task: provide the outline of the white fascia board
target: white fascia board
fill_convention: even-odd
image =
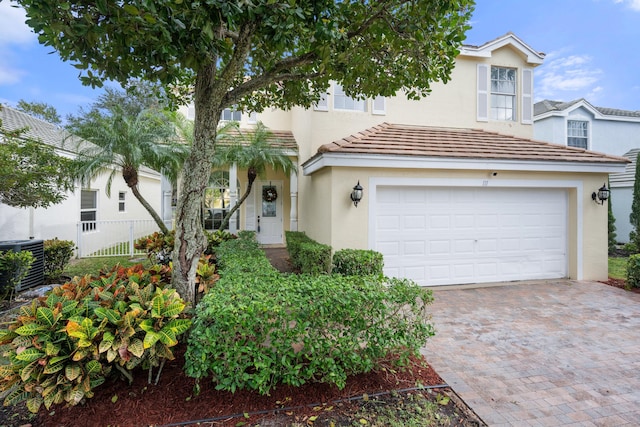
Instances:
[[[508,45],[512,46],[526,56],[526,59],[529,64],[538,65],[542,64],[545,56],[545,54],[537,52],[513,34],[508,34],[478,47],[472,46],[463,46],[460,51],[460,55],[475,57],[488,58],[492,57],[492,52],[504,46]]]
[[[403,169],[438,169],[461,170],[497,170],[551,172],[576,172],[599,173],[620,173],[625,171],[626,163],[603,164],[595,162],[588,163],[518,160],[447,158],[376,155],[353,154],[345,155],[326,153],[303,165],[303,174],[307,176],[325,167],[351,167],[374,168]]]

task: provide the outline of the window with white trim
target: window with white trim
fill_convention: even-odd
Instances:
[[[206,230],[219,230],[223,219],[233,207],[231,204],[231,193],[229,177],[229,172],[225,171],[214,171],[211,175],[208,187],[205,189],[204,200],[203,225]],[[240,225],[240,211],[237,210],[230,222],[235,220],[237,229]],[[236,188],[240,188],[239,182],[236,182]],[[229,229],[229,224],[227,224],[226,229]]]
[[[324,93],[323,93],[318,101],[314,105],[314,110],[317,111],[328,111],[328,94]]]
[[[385,115],[386,113],[386,98],[383,96],[376,96],[372,101],[372,114],[377,115]]]
[[[255,112],[250,112],[248,116],[248,123],[251,124],[256,124],[258,120],[258,114]]]
[[[588,149],[588,121],[568,120],[567,123],[567,145],[571,147],[575,147],[584,149]]]
[[[333,100],[333,106],[334,110],[339,110],[356,111],[367,112],[367,99],[359,100],[350,97],[346,95],[341,85],[334,83]]]
[[[237,111],[233,109],[229,108],[227,108],[222,111],[220,120],[223,121],[241,121],[241,117],[242,117],[241,111]]]
[[[491,67],[491,97],[490,118],[494,120],[507,121],[516,121],[516,69],[497,67]]]
[[[126,192],[119,192],[118,199],[118,211],[121,212],[126,212],[126,203],[125,205],[126,199]]]
[[[97,209],[97,190],[81,190],[81,197],[80,218],[82,225],[82,232],[96,231]]]

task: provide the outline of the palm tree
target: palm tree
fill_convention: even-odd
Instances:
[[[235,213],[250,194],[254,182],[258,176],[263,175],[268,167],[276,171],[282,170],[287,175],[296,168],[285,149],[273,143],[272,132],[260,121],[253,130],[239,130],[235,132],[228,132],[217,147],[214,159],[214,166],[219,166],[235,164],[240,168],[246,168],[248,184],[246,190],[234,206],[229,211],[223,219],[219,228],[224,230]]]
[[[153,218],[162,232],[166,234],[170,232],[159,215],[140,193],[138,186],[140,168],[145,166],[162,173],[174,182],[191,146],[177,142],[176,129],[168,116],[156,108],[141,109],[137,114],[114,103],[103,109],[94,108],[81,117],[70,119],[69,132],[93,144],[80,143],[78,147],[78,164],[77,176],[84,184],[106,170],[111,170],[106,186],[106,193],[110,197],[111,185],[116,174],[120,170],[127,185],[138,200]]]

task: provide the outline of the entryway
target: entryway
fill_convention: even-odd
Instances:
[[[282,181],[256,181],[254,184],[255,188],[254,193],[255,210],[256,218],[256,234],[258,242],[263,245],[280,244],[284,243],[283,234],[283,206]]]

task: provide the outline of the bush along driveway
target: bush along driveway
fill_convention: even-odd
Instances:
[[[599,283],[559,280],[460,290],[436,290],[432,314],[437,333],[427,344],[423,351],[437,372],[488,425],[537,425],[554,426],[577,425],[640,425],[640,378],[638,374],[640,347],[640,295]]]

